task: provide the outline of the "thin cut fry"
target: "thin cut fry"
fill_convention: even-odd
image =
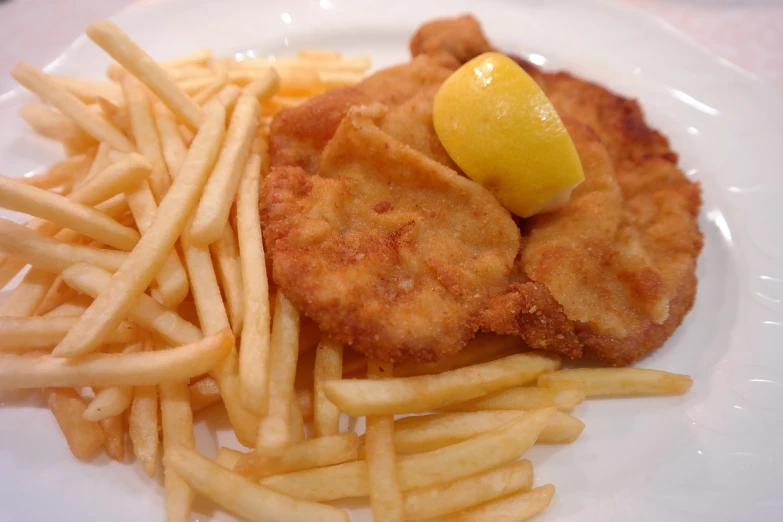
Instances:
[[[558,390],[527,386],[514,388],[495,394],[475,399],[443,408],[444,411],[463,412],[469,412],[487,410],[528,410],[549,407],[554,407],[562,411],[569,411],[583,402],[585,394],[579,390],[571,389]]]
[[[102,21],[90,25],[86,31],[87,36],[102,48],[130,73],[135,76],[153,92],[184,122],[192,128],[198,129],[205,119],[205,115],[201,110],[176,84],[161,65],[156,62],[113,22],[107,21]]]
[[[242,402],[247,408],[260,415],[265,413],[267,409],[269,374],[270,342],[270,316],[268,283],[266,270],[258,268],[266,265],[258,207],[261,156],[253,153],[248,160],[237,196],[237,228],[243,289],[244,309],[243,331],[239,353],[239,377]]]
[[[539,377],[538,386],[546,388],[559,389],[575,389],[583,391],[586,397],[635,396],[660,395],[678,395],[686,393],[691,387],[693,382],[690,376],[657,370],[637,368],[583,368],[579,369],[563,370]]]
[[[89,354],[75,361],[46,355],[29,356],[25,355],[0,355],[0,389],[11,389],[72,386],[140,386],[157,385],[163,382],[186,379],[205,373],[226,357],[234,340],[229,330],[224,331],[194,343],[163,351],[126,354]]]
[[[0,305],[0,316],[24,318],[32,316],[43,302],[50,291],[57,281],[57,275],[45,271],[35,267],[31,267],[17,287],[4,299]]]
[[[130,115],[127,107],[120,107],[100,97],[98,104],[106,120],[107,120],[126,137],[131,140],[133,135],[130,120]]]
[[[555,491],[554,485],[548,484],[529,491],[522,492],[469,509],[459,513],[441,518],[432,518],[430,522],[523,522],[529,520],[544,510],[550,503]]]
[[[237,238],[230,223],[226,222],[221,238],[217,241],[210,245],[210,250],[214,258],[215,264],[222,288],[230,325],[235,336],[239,337],[242,333],[244,317],[243,281],[238,243]],[[256,265],[256,270],[261,271],[257,268],[264,265]]]
[[[56,109],[50,106],[38,103],[25,105],[20,111],[20,115],[33,129],[37,133],[45,137],[59,141],[63,144],[70,157],[56,165],[50,171],[50,177],[54,178],[55,173],[64,176],[67,172],[63,169],[57,169],[58,165],[78,161],[83,158],[82,154],[97,145],[96,140],[79,127],[69,118]],[[42,188],[50,188],[58,186],[63,183],[59,183],[48,186],[36,185]],[[80,156],[72,156],[76,153]],[[34,177],[44,177],[40,175]]]
[[[298,401],[296,397],[293,397],[289,403],[290,433],[290,438],[292,444],[306,439],[306,434],[303,415]]]
[[[257,99],[261,104],[276,94],[280,88],[280,77],[275,69],[271,68],[269,70],[245,86],[242,90],[243,94],[251,96]]]
[[[135,153],[124,155],[117,161],[108,164],[104,169],[87,179],[67,197],[71,200],[89,206],[97,205],[109,199],[130,189],[150,176],[151,170],[151,164],[145,157]]]
[[[235,466],[239,459],[243,454],[242,452],[226,447],[220,447],[216,456],[215,462],[221,466],[229,470],[233,470]]]
[[[193,383],[188,386],[191,408],[194,413],[206,408],[221,401],[220,391],[216,381],[212,377],[206,376]]]
[[[290,442],[290,402],[294,396],[294,382],[298,357],[299,333],[299,314],[282,293],[277,291],[270,343],[269,405],[267,415],[262,419],[258,434],[257,451],[270,455],[279,455]]]
[[[86,295],[80,294],[75,297],[67,301],[45,314],[47,317],[80,316],[92,301],[92,298]]]
[[[90,263],[110,271],[116,271],[127,258],[128,253],[64,243],[52,238],[40,236],[28,228],[7,220],[0,219],[0,250],[24,262],[51,273],[59,273],[73,264],[81,262]]]
[[[110,284],[97,296],[91,306],[54,351],[55,355],[71,357],[94,351],[105,337],[128,313],[135,299],[143,293],[171,252],[178,237],[186,225],[189,216],[195,207],[200,193],[216,157],[224,132],[224,108],[215,105],[188,152],[183,168],[159,207],[154,221],[122,266],[113,277]]]
[[[142,327],[157,333],[167,342],[175,346],[196,342],[202,338],[202,333],[198,328],[158,302],[146,294],[141,294],[131,305],[128,315],[131,320]],[[62,274],[63,279],[67,284],[75,289],[92,297],[96,297],[111,282],[111,274],[94,266],[83,264],[78,264],[64,270]]]
[[[256,98],[249,96],[241,96],[235,107],[226,136],[224,145],[213,171],[207,183],[195,214],[189,234],[189,240],[198,246],[206,246],[220,239],[228,220],[230,209],[235,197],[260,117],[260,106]]]
[[[311,502],[301,501],[279,494],[253,483],[194,452],[181,447],[171,448],[166,456],[165,461],[166,465],[171,467],[194,489],[229,511],[254,522],[310,522],[314,521],[325,522],[350,522],[347,513],[334,507]]]
[[[176,177],[184,161],[187,152],[187,148],[184,143],[178,129],[176,121],[170,111],[162,105],[156,105],[154,112],[155,120],[161,143],[162,151],[171,179]]]
[[[137,386],[134,391],[134,395],[129,417],[129,434],[135,456],[148,476],[153,477],[157,469],[159,446],[158,421],[158,399],[156,386]]]
[[[256,481],[270,476],[333,465],[359,459],[359,437],[353,432],[341,434],[328,436],[303,441],[291,444],[280,456],[272,457],[254,451],[242,454],[234,467],[234,471]]]
[[[303,416],[303,421],[308,421],[312,419],[314,415],[314,406],[313,389],[296,389],[296,398]]]
[[[353,416],[409,413],[424,412],[528,383],[536,379],[540,374],[557,369],[560,363],[559,358],[545,353],[530,352],[510,356],[494,361],[434,375],[383,380],[336,380],[325,383],[325,394],[342,410]]]
[[[366,458],[368,474],[369,499],[374,521],[382,522],[404,522],[405,518],[402,495],[397,476],[393,438],[394,432],[394,418],[392,414],[387,416],[366,416]],[[393,369],[391,364],[370,360],[368,364],[368,379],[374,379],[391,378]]]
[[[338,434],[339,430],[340,411],[338,407],[329,400],[324,391],[324,382],[342,378],[343,362],[343,346],[329,341],[322,341],[316,349],[314,372],[314,432],[316,437]]]
[[[132,152],[134,148],[132,143],[116,128],[101,118],[76,97],[45,74],[26,62],[20,62],[14,68],[11,74],[18,82],[46,102],[54,106],[67,116],[72,119],[74,123],[99,142],[108,142],[116,150],[123,152]]]
[[[50,190],[76,180],[76,175],[83,163],[88,157],[84,153],[79,155],[71,156],[55,164],[43,173],[21,179],[22,182],[43,189]]]
[[[207,65],[212,58],[213,55],[211,50],[207,49],[202,49],[191,53],[160,62],[164,68],[169,69],[177,68],[181,67],[199,65],[203,66]]]
[[[193,429],[193,416],[187,383],[183,381],[164,383],[160,385],[160,403],[164,458],[173,447],[180,446],[190,449],[195,449],[195,439]],[[189,522],[193,491],[181,477],[168,466],[164,466],[164,481],[166,501],[166,521],[171,522]]]
[[[5,176],[0,176],[0,205],[8,209],[28,214],[43,219],[51,221],[105,244],[121,250],[131,250],[139,239],[139,234],[134,230],[123,226],[94,208],[78,203],[58,194],[27,185]]]
[[[61,276],[58,275],[52,284],[48,292],[35,311],[33,315],[44,315],[61,304],[76,296],[76,292],[65,284],[62,280]],[[31,268],[31,271],[39,269]]]
[[[101,420],[99,423],[104,432],[105,438],[105,446],[106,452],[110,458],[122,462],[125,454],[125,433],[123,417],[118,415]]]
[[[15,352],[29,350],[46,350],[54,347],[79,318],[77,317],[47,315],[43,317],[16,317],[0,316],[0,352]],[[127,322],[122,322],[114,332],[107,339],[108,343],[126,344],[137,340],[139,332],[134,324]]]
[[[50,75],[50,78],[56,83],[60,85],[83,102],[87,104],[97,103],[98,98],[103,98],[115,104],[122,104],[122,94],[120,88],[112,82],[100,81],[57,75]]]
[[[503,497],[521,490],[528,490],[532,487],[533,479],[533,468],[531,462],[526,459],[518,462],[500,467],[480,474],[468,477],[450,483],[409,491],[405,496],[405,509],[406,519],[412,522],[450,514],[495,499]]]
[[[230,114],[233,109],[237,101],[242,94],[242,89],[236,85],[230,84],[225,86],[214,96],[209,101],[206,105],[214,101],[222,104]]]
[[[83,413],[87,406],[85,402],[77,392],[71,388],[49,389],[47,399],[48,405],[65,437],[71,451],[76,458],[85,460],[94,457],[103,447],[105,440],[104,432],[99,424],[83,419]]]

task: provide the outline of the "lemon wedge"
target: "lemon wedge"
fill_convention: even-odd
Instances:
[[[531,77],[511,59],[502,54],[492,52],[481,55],[464,64],[443,83],[434,99],[433,123],[438,136],[449,155],[467,176],[487,188],[511,213],[525,217],[559,208],[568,202],[572,189],[584,180],[583,170],[575,147],[565,127],[548,98]]]

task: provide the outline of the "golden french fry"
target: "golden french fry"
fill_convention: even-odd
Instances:
[[[77,386],[148,386],[170,381],[181,380],[203,374],[224,359],[231,349],[233,341],[230,331],[225,330],[200,341],[163,351],[123,354],[89,354],[77,360],[72,360],[44,355],[31,356],[25,355],[0,355],[0,389],[8,389]]]
[[[172,68],[166,68],[169,75],[174,81],[178,81],[195,78],[206,77],[214,77],[215,73],[210,68],[203,65],[186,65]]]
[[[139,152],[151,162],[152,172],[149,178],[150,187],[155,198],[156,204],[161,201],[170,187],[171,181],[164,158],[160,139],[153,115],[153,108],[145,90],[139,82],[131,76],[127,75],[121,81],[123,95],[128,105],[132,134]]]
[[[64,243],[52,238],[42,236],[37,234],[30,229],[7,220],[0,219],[0,250],[24,262],[51,273],[59,273],[75,263],[84,262],[92,264],[111,271],[117,270],[127,258],[128,253]]]
[[[220,391],[217,382],[211,377],[207,376],[202,378],[195,382],[189,385],[189,393],[191,408],[193,412],[197,412],[221,401]]]
[[[276,94],[280,88],[280,76],[274,68],[271,68],[263,74],[246,85],[242,90],[243,94],[251,96],[257,99],[261,104]]]
[[[215,462],[226,469],[233,470],[236,464],[244,453],[230,448],[224,447],[220,447],[216,456]]]
[[[53,107],[42,104],[27,104],[20,110],[20,115],[33,129],[37,133],[45,137],[59,141],[64,145],[66,152],[72,156],[64,161],[70,160],[75,154],[79,155],[97,146],[97,141],[78,126],[69,118]],[[50,188],[57,185],[48,186],[36,185],[42,188]]]
[[[98,104],[103,114],[104,118],[128,139],[132,139],[132,131],[129,111],[127,106],[120,107],[107,100],[101,98],[98,100]]]
[[[299,333],[299,313],[279,290],[276,297],[275,308],[270,341],[270,356],[268,406],[267,415],[262,418],[258,433],[257,451],[270,455],[279,455],[290,442],[290,402],[294,397],[294,382],[298,357]]]
[[[298,52],[296,57],[303,60],[324,61],[338,61],[344,59],[341,53],[337,51],[318,49],[303,49]]]
[[[353,416],[412,413],[428,411],[528,383],[536,379],[540,374],[558,369],[560,362],[559,358],[545,353],[530,352],[510,356],[490,362],[433,375],[382,380],[336,380],[327,382],[324,386],[327,397],[343,411]]]
[[[223,105],[229,113],[232,111],[237,101],[242,94],[242,88],[232,84],[229,84],[225,86],[208,101],[206,105],[214,101],[215,101]]]
[[[187,148],[184,143],[178,129],[176,121],[170,111],[162,105],[156,105],[154,112],[156,126],[160,138],[163,155],[171,178],[176,177],[184,161],[187,152]]]
[[[198,105],[201,106],[208,101],[218,92],[223,88],[227,80],[227,75],[211,75],[212,81],[192,96],[193,101]]]
[[[562,411],[569,411],[583,402],[585,395],[581,390],[567,389],[559,390],[535,387],[522,387],[507,389],[502,392],[482,397],[465,402],[441,408],[445,411],[460,412],[470,412],[486,410],[527,410],[554,407]]]
[[[533,467],[529,460],[520,461],[452,482],[414,490],[407,492],[404,499],[406,519],[411,522],[451,514],[477,505],[492,500],[503,497],[522,490],[528,490],[532,487],[533,479]]]
[[[400,486],[403,491],[443,484],[489,470],[512,461],[533,445],[541,431],[558,411],[551,408],[530,412],[496,429],[471,439],[450,446],[427,452],[399,456],[397,460],[397,475]],[[281,493],[305,500],[327,501],[350,497],[365,496],[369,493],[367,461],[356,461],[320,468],[267,477],[261,480],[262,485]]]
[[[158,421],[158,402],[156,386],[137,386],[134,391],[134,395],[129,417],[129,434],[135,456],[148,476],[153,477],[157,469],[159,446]]]
[[[122,462],[125,454],[125,433],[124,424],[122,416],[115,416],[98,421],[104,432],[105,438],[105,446],[106,452],[110,458]]]
[[[195,448],[195,439],[193,429],[193,416],[187,382],[166,382],[160,385],[160,403],[164,458],[170,449],[179,446],[191,449]],[[166,503],[166,521],[171,522],[189,522],[193,492],[184,480],[170,467],[164,466],[164,480]]]
[[[330,380],[342,379],[343,363],[343,347],[330,341],[322,341],[316,349],[314,372],[314,432],[316,437],[338,434],[339,430],[340,411],[338,407],[328,399],[324,391],[324,383]]]
[[[304,388],[296,390],[296,398],[303,416],[303,420],[307,421],[312,419],[314,415],[314,405],[313,390]]]
[[[117,161],[108,164],[106,168],[85,180],[81,185],[68,195],[68,199],[89,206],[97,205],[115,196],[131,189],[149,177],[151,172],[151,163],[143,156],[136,153],[124,155]]]
[[[141,294],[132,304],[127,316],[137,324],[162,336],[165,341],[175,346],[196,342],[202,338],[202,333],[198,328],[158,302],[146,294]],[[62,274],[63,279],[67,284],[75,289],[92,297],[96,297],[111,282],[111,274],[94,266],[83,264],[78,264],[64,270]]]
[[[165,69],[172,69],[190,66],[205,66],[209,63],[213,56],[212,51],[208,49],[202,49],[191,53],[160,62]]]
[[[253,451],[241,455],[233,469],[237,473],[256,481],[270,476],[333,465],[353,461],[359,458],[360,440],[356,433],[350,432],[296,442],[287,447],[281,455],[273,457]]]
[[[90,297],[79,293],[77,296],[61,304],[49,312],[45,314],[47,317],[80,316],[93,300]],[[118,331],[122,328],[120,327]]]
[[[29,64],[21,61],[14,68],[11,74],[18,82],[46,102],[54,106],[67,116],[78,126],[98,141],[108,142],[116,150],[123,152],[132,152],[134,148],[132,143],[116,128],[101,118],[76,97],[63,87],[59,85],[47,75]]]
[[[210,86],[214,82],[213,77],[196,77],[194,78],[186,78],[175,82],[176,86],[184,93],[189,96],[189,98],[198,108],[198,104],[192,101],[192,98],[204,89]],[[189,128],[193,128],[191,125]]]
[[[68,183],[75,181],[78,172],[83,163],[88,160],[88,156],[84,154],[79,154],[67,158],[57,163],[44,172],[30,177],[21,178],[21,182],[43,189],[50,190]],[[42,106],[48,109],[48,107]]]
[[[48,390],[47,399],[48,405],[65,437],[71,451],[76,458],[83,459],[89,459],[95,456],[102,448],[105,442],[105,436],[101,426],[97,423],[85,420],[83,414],[87,405],[80,395],[74,390],[70,388]]]
[[[353,85],[360,82],[364,79],[364,73],[349,71],[342,71],[326,70],[318,72],[319,79],[322,86],[325,90],[348,85]]]
[[[92,421],[101,421],[121,414],[131,405],[134,395],[133,387],[129,386],[117,386],[103,389],[96,393],[94,398],[89,404],[87,409],[84,414],[84,419]]]
[[[350,522],[347,513],[334,507],[311,502],[301,501],[279,494],[253,483],[192,451],[181,447],[175,447],[170,450],[165,458],[166,465],[171,467],[194,489],[229,511],[254,522],[310,522],[314,521],[325,522]]]
[[[229,222],[227,220],[220,239],[210,245],[210,250],[213,256],[220,281],[227,310],[230,325],[236,337],[241,337],[243,329],[244,313],[243,307],[244,303],[243,280],[240,262],[240,256],[237,238]],[[256,270],[261,271],[257,268],[264,265],[256,265]]]
[[[266,270],[258,268],[266,265],[258,206],[261,159],[259,154],[251,154],[246,164],[237,195],[237,227],[240,265],[243,288],[244,308],[243,332],[240,343],[239,358],[239,377],[242,402],[247,408],[260,415],[266,412],[268,404],[269,360],[270,356],[270,331],[271,317],[269,303],[269,292]]]
[[[106,169],[111,163],[109,155],[112,151],[111,147],[107,142],[102,142],[98,145],[95,157],[86,174],[84,177],[84,181],[90,180]]]
[[[189,232],[189,240],[198,246],[206,246],[220,239],[227,223],[231,206],[235,198],[241,177],[243,173],[260,115],[260,106],[257,99],[251,96],[242,96],[236,104],[226,136],[224,145],[213,171],[205,187]]]
[[[16,317],[0,316],[0,352],[16,352],[30,350],[44,350],[51,349],[62,338],[78,319],[78,317],[70,316],[54,316],[50,315],[40,317]],[[129,343],[135,341],[138,336],[138,330],[134,324],[127,322],[122,322],[118,327],[107,339],[107,343]]]
[[[658,370],[635,368],[584,368],[578,369],[563,370],[547,375],[543,375],[538,378],[538,386],[553,389],[576,389],[582,391],[586,397],[637,396],[662,395],[678,395],[686,393],[692,386],[692,378],[686,375],[676,374]]]
[[[196,129],[205,121],[205,115],[201,110],[176,84],[161,65],[156,62],[113,22],[107,21],[102,21],[90,25],[86,31],[87,36],[102,48],[130,73],[136,77],[161,99],[165,105],[190,127]]]
[[[296,397],[293,397],[289,403],[290,433],[290,440],[292,443],[299,442],[306,439],[306,433],[303,415],[298,401]]]
[[[180,173],[158,208],[154,221],[120,268],[112,278],[110,284],[100,293],[82,317],[81,323],[76,324],[54,351],[57,356],[73,357],[94,351],[104,338],[128,313],[134,302],[144,291],[167,259],[198,201],[199,195],[214,162],[224,134],[224,109],[220,106],[215,106],[194,140]]]
[[[62,281],[62,277],[58,275],[52,284],[48,292],[35,311],[33,315],[44,315],[61,304],[76,296],[77,294],[74,290],[69,287]],[[39,270],[35,268],[31,268],[31,272]]]
[[[431,522],[525,522],[544,510],[550,503],[555,491],[554,485],[548,484],[529,491],[525,491],[466,510],[456,514],[431,519]]]
[[[398,480],[395,459],[394,440],[394,415],[386,416],[367,416],[365,440],[366,444],[366,457],[368,476],[369,499],[374,521],[382,522],[404,522],[405,518],[402,494]],[[391,363],[383,363],[373,360],[368,360],[368,379],[375,379],[392,378],[393,367]]]
[[[5,316],[15,318],[26,318],[32,316],[43,302],[53,286],[57,283],[57,275],[40,269],[35,267],[31,267],[17,287],[4,299],[0,305],[0,316]],[[0,238],[2,234],[0,231]]]
[[[498,428],[524,415],[526,411],[502,410],[500,411],[481,411],[465,413],[451,413],[406,417],[395,422],[394,445],[398,453],[412,453],[429,451],[464,441]],[[560,411],[550,421],[538,436],[537,443],[560,443],[573,442],[582,432],[584,425],[580,420]]]
[[[430,363],[407,363],[395,367],[395,377],[408,377],[437,374],[452,370],[486,362],[524,351],[525,345],[521,338],[515,336],[486,333],[480,333],[462,350],[454,355],[446,357],[439,361]]]
[[[99,98],[107,99],[113,103],[118,104],[122,102],[122,95],[120,89],[115,83],[104,81],[99,81],[51,74],[50,78],[86,104],[96,103]]]
[[[134,230],[124,226],[97,210],[69,199],[61,195],[21,183],[11,178],[0,176],[0,205],[8,209],[28,214],[43,219],[51,221],[80,233],[95,240],[121,250],[131,250],[139,239],[138,233]]]

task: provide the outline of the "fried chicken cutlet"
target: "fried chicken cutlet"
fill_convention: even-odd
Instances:
[[[568,125],[583,164],[586,179],[573,193],[569,205],[558,211],[521,221],[525,245],[522,255],[523,270],[533,280],[546,286],[572,321],[586,353],[614,366],[628,365],[665,343],[694,303],[696,288],[695,264],[704,242],[697,221],[701,201],[700,188],[677,169],[677,157],[662,134],[648,127],[638,104],[595,84],[564,73],[548,73],[523,60],[515,57],[546,93],[562,118],[580,121],[591,130]],[[427,55],[439,62],[466,61],[483,52],[495,50],[485,38],[477,21],[468,15],[453,19],[436,20],[421,27],[410,43],[413,56]],[[600,147],[606,150],[602,156],[610,158],[610,168],[597,168]]]
[[[265,237],[273,262],[273,280],[299,310],[313,319],[328,337],[378,359],[393,361],[432,361],[462,349],[479,329],[520,335],[530,346],[579,355],[579,345],[571,323],[545,288],[522,277],[518,267],[521,234],[509,214],[487,190],[386,133],[379,124],[388,116],[382,105],[351,108],[328,143],[313,175],[300,165],[276,166],[265,180],[261,197],[261,213]]]

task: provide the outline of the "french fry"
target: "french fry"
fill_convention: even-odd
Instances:
[[[397,475],[402,492],[446,483],[489,470],[512,461],[533,445],[542,430],[557,412],[552,408],[527,413],[519,418],[485,434],[450,446],[427,452],[399,456],[397,460]],[[262,485],[278,492],[305,500],[324,501],[368,495],[367,461],[358,461],[268,477],[261,480]]]
[[[325,522],[350,522],[347,513],[334,507],[311,502],[301,501],[279,494],[253,483],[194,452],[181,447],[174,447],[167,453],[165,460],[166,465],[171,467],[195,490],[229,511],[254,522],[310,522],[314,521]]]
[[[324,388],[327,396],[343,411],[353,416],[413,413],[428,411],[528,383],[536,379],[542,373],[556,370],[561,363],[558,357],[542,353],[531,352],[510,356],[490,362],[446,372],[437,375],[379,380],[336,380],[325,383]]]
[[[270,476],[333,465],[357,460],[359,456],[359,437],[353,432],[306,440],[291,444],[281,455],[272,457],[253,451],[241,455],[232,470],[255,481]]]
[[[74,190],[68,197],[71,201],[91,206],[97,205],[115,196],[131,189],[149,177],[151,172],[151,164],[145,157],[135,153],[124,155],[117,161],[109,164],[106,168],[85,180],[83,184]]]
[[[0,316],[0,352],[15,352],[33,350],[46,350],[54,347],[78,319],[77,317],[47,315],[43,317],[16,317]],[[129,343],[135,341],[138,337],[139,332],[134,324],[127,322],[122,322],[118,327],[107,339],[107,343]]]
[[[193,129],[198,129],[205,120],[205,115],[201,110],[176,84],[161,65],[156,62],[113,22],[103,21],[90,25],[86,31],[87,36],[102,48],[130,73],[136,77],[161,99],[166,106],[184,122]]]
[[[44,355],[31,356],[25,355],[0,355],[0,389],[10,389],[79,386],[144,386],[157,385],[163,382],[187,379],[204,373],[224,359],[230,351],[233,341],[230,331],[226,330],[194,343],[163,351],[126,354],[89,354],[77,360],[72,360]]]
[[[121,81],[122,91],[128,106],[133,137],[139,151],[151,162],[152,172],[149,177],[149,184],[155,198],[156,204],[161,201],[170,187],[171,181],[164,158],[160,139],[153,115],[153,108],[145,90],[139,82],[131,76],[126,75]]]
[[[120,415],[126,411],[132,404],[134,396],[134,389],[130,386],[116,386],[107,388],[94,388],[95,395],[85,411],[84,418],[91,421],[99,421]],[[142,350],[135,348],[144,343],[137,343],[139,344],[127,346],[131,349],[123,350],[123,353],[135,353]]]
[[[109,156],[112,151],[110,146],[107,142],[102,142],[98,145],[94,160],[84,178],[85,182],[93,178],[106,169],[111,163]]]
[[[172,69],[190,66],[206,66],[213,57],[212,51],[208,49],[203,49],[167,60],[161,62],[161,66],[167,69]]]
[[[162,148],[163,155],[171,178],[176,177],[184,161],[187,152],[187,148],[184,143],[178,129],[176,121],[170,111],[162,105],[156,105],[154,112],[155,121]]]
[[[279,455],[290,442],[290,402],[294,397],[294,382],[298,357],[299,331],[299,314],[281,292],[277,292],[270,342],[270,361],[268,407],[267,415],[262,418],[258,433],[257,451],[270,455]]]
[[[67,158],[57,163],[47,170],[46,172],[29,177],[22,178],[20,181],[38,188],[49,190],[59,187],[67,183],[75,181],[78,172],[83,163],[89,158],[84,154],[79,154]],[[47,109],[50,109],[46,106],[41,106]]]
[[[578,369],[563,370],[547,375],[543,375],[538,378],[538,386],[553,389],[576,389],[582,391],[586,397],[642,396],[657,395],[680,395],[685,393],[691,388],[693,381],[689,376],[657,370],[634,368],[582,368]]]
[[[395,462],[394,438],[394,415],[386,416],[366,416],[366,457],[368,476],[369,499],[374,521],[382,522],[404,522],[405,517],[402,494],[398,480]],[[369,360],[368,365],[368,379],[374,379],[391,378],[393,370],[392,364]]]
[[[167,69],[170,77],[175,81],[179,81],[187,79],[206,77],[214,77],[215,73],[208,67],[201,65],[186,65],[184,66]]]
[[[35,267],[31,267],[18,286],[14,289],[10,295],[5,298],[0,306],[0,316],[23,318],[29,317],[33,315],[42,303],[57,280],[57,275],[42,270]]]
[[[423,520],[454,513],[491,500],[507,496],[522,490],[528,490],[532,487],[533,479],[533,467],[529,460],[523,460],[449,483],[409,491],[405,496],[405,508],[406,520],[411,521]]]
[[[470,412],[486,410],[527,410],[554,407],[562,411],[569,411],[583,402],[585,395],[581,390],[567,389],[559,390],[535,387],[523,387],[507,389],[502,392],[482,397],[443,408],[444,411],[461,412]]]
[[[62,277],[58,275],[50,287],[48,292],[35,311],[33,315],[44,315],[61,304],[76,296],[78,294],[73,289],[69,287],[62,281]],[[31,268],[31,272],[39,270],[35,268]]]
[[[244,308],[243,334],[240,342],[239,359],[239,377],[242,402],[247,408],[260,415],[266,412],[268,404],[269,363],[270,355],[270,329],[271,319],[269,303],[269,292],[266,270],[258,270],[266,264],[258,208],[258,201],[261,161],[261,155],[251,154],[246,164],[237,195],[237,227],[240,265],[243,288]]]
[[[226,109],[229,114],[232,112],[237,101],[242,94],[242,89],[234,84],[229,84],[225,86],[208,101],[206,105],[214,101],[222,104]]]
[[[280,88],[280,76],[274,68],[271,68],[263,74],[246,85],[242,90],[243,94],[256,98],[261,104],[276,94]]]
[[[244,453],[230,448],[224,447],[220,447],[216,456],[215,462],[226,469],[233,470],[236,464],[241,457]]]
[[[51,273],[57,273],[61,272],[73,264],[84,262],[95,265],[110,271],[116,271],[127,258],[128,253],[64,243],[51,238],[38,235],[30,229],[7,220],[0,219],[0,248],[6,253],[24,262]]]
[[[297,54],[297,58],[303,60],[308,60],[320,62],[323,61],[339,61],[343,59],[342,54],[337,51],[318,49],[301,49]]]
[[[78,459],[87,460],[97,455],[103,447],[106,438],[100,424],[83,419],[83,413],[87,406],[85,402],[77,392],[71,388],[49,389],[47,395],[47,403],[65,437],[72,454]]]
[[[525,491],[466,510],[456,514],[431,519],[431,522],[522,522],[527,521],[547,508],[550,503],[555,491],[554,485],[548,484],[529,491]]]
[[[195,448],[195,438],[193,430],[193,415],[187,381],[164,383],[160,385],[160,403],[164,458],[173,447],[181,446],[191,450]],[[185,481],[172,469],[168,466],[164,466],[164,480],[166,504],[166,521],[171,522],[188,522],[190,518],[190,512],[194,494]]]
[[[122,104],[122,94],[120,89],[115,83],[104,81],[100,81],[71,77],[51,74],[50,78],[86,104],[95,104],[100,97],[110,101],[115,104]]]
[[[57,179],[56,175],[64,177],[67,172],[62,166],[79,161],[84,158],[82,154],[97,145],[96,140],[85,132],[57,109],[47,105],[34,103],[25,105],[20,111],[20,115],[36,133],[48,138],[56,140],[62,143],[70,157],[55,165],[48,173],[48,178]],[[61,185],[62,183],[42,185],[44,178],[32,184],[41,188],[51,188]],[[40,175],[35,177],[44,177]],[[57,168],[60,164],[61,168]]]
[[[191,97],[197,105],[201,106],[213,97],[218,92],[219,92],[226,83],[227,79],[227,75],[211,76],[212,81]]]
[[[324,383],[330,380],[342,379],[343,363],[343,346],[329,341],[322,341],[316,349],[314,372],[314,422],[313,422],[315,437],[338,434],[339,430],[340,411],[338,407],[328,399],[324,391]]]
[[[206,246],[220,239],[227,223],[230,209],[236,195],[240,180],[244,170],[252,141],[254,137],[260,115],[260,106],[257,99],[251,96],[242,96],[236,104],[226,136],[224,145],[213,171],[207,183],[195,214],[189,234],[189,240],[198,246]]]
[[[464,349],[454,355],[446,357],[439,361],[430,363],[413,363],[401,364],[395,368],[395,377],[410,377],[424,375],[432,375],[485,362],[524,351],[525,345],[521,338],[516,336],[481,333],[471,340]]]
[[[239,250],[237,238],[232,227],[227,220],[220,239],[210,245],[210,252],[212,253],[223,293],[230,325],[235,336],[238,337],[242,334],[244,317],[244,303],[243,280]],[[256,265],[256,271],[260,265]]]
[[[197,77],[195,78],[186,78],[175,82],[176,86],[191,99],[201,91],[209,86],[214,82],[213,77]],[[193,128],[190,124],[188,128]],[[197,107],[199,106],[193,102]]]
[[[74,326],[53,353],[59,356],[73,357],[94,351],[104,338],[128,313],[134,302],[145,290],[169,255],[197,203],[199,195],[214,162],[224,134],[224,109],[216,105],[201,128],[189,151],[180,173],[158,208],[154,221],[107,286],[95,299],[83,316],[81,322]]]
[[[291,443],[299,442],[306,439],[306,433],[303,415],[296,397],[292,397],[289,403],[290,433],[290,439]]]
[[[162,336],[165,341],[175,346],[196,342],[202,338],[202,333],[198,328],[158,302],[146,294],[141,294],[132,304],[127,316],[137,324]],[[96,297],[111,282],[111,274],[94,266],[83,264],[78,264],[64,270],[62,274],[63,279],[67,284],[75,289],[92,297]]]
[[[127,139],[131,140],[133,135],[131,124],[129,111],[127,107],[120,107],[107,100],[100,98],[98,104],[106,120],[123,134]]]
[[[314,415],[314,406],[313,389],[297,389],[295,392],[297,401],[299,405],[304,421],[308,421],[312,419]]]
[[[99,424],[103,430],[105,437],[105,449],[110,458],[122,462],[125,455],[125,432],[123,418],[119,416],[110,417],[99,421]]]
[[[45,314],[47,317],[80,316],[93,300],[88,295],[78,294],[77,296],[67,301]],[[121,325],[118,329],[123,327]]]
[[[29,214],[36,217],[54,222],[100,242],[122,250],[131,250],[140,238],[135,230],[123,226],[94,208],[76,202],[58,194],[33,187],[4,176],[0,176],[0,205],[8,209]]]
[[[194,413],[206,408],[221,401],[220,391],[216,381],[211,377],[207,376],[200,379],[188,386],[191,408]]]
[[[128,420],[129,426],[129,435],[134,453],[142,468],[149,477],[153,477],[157,469],[159,446],[158,421],[158,399],[156,386],[136,386]]]
[[[503,410],[499,411],[481,411],[465,413],[451,413],[406,417],[395,422],[394,445],[397,453],[414,453],[434,450],[470,439],[498,428],[524,415],[524,411]],[[541,432],[537,440],[540,443],[570,443],[580,435],[585,425],[577,419],[563,412],[555,415]]]
[[[76,97],[45,74],[26,62],[20,62],[14,68],[11,74],[18,82],[46,102],[54,106],[71,119],[74,123],[99,142],[107,142],[116,150],[123,152],[132,152],[134,148],[132,143],[116,128],[101,118]]]

